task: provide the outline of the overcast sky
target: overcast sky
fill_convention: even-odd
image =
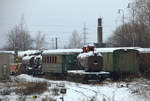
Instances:
[[[67,45],[69,38],[70,37],[73,30],[77,30],[79,33],[81,37],[82,35],[84,22],[86,24],[88,35],[88,43],[98,42],[97,41],[97,19],[100,17],[104,18],[103,19],[103,39],[106,41],[109,36],[112,35],[112,31],[121,23],[122,14],[118,14],[118,9],[122,9],[126,11],[128,3],[132,1],[130,0],[0,0],[0,35],[3,36],[0,40],[2,42],[0,45],[1,48],[4,43],[6,38],[6,34],[14,25],[19,23],[20,21],[21,15],[24,15],[25,21],[27,25],[28,30],[29,30],[34,38],[35,34],[39,31],[43,32],[46,36],[47,41],[51,44],[52,44],[52,38],[57,37],[58,37],[59,43],[58,42],[59,47],[66,45]]]

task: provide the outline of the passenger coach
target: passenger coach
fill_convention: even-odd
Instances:
[[[47,50],[42,53],[42,66],[44,73],[67,73],[67,70],[75,70],[80,69],[80,67],[77,61],[77,55],[83,50],[77,49],[60,49],[56,50]]]

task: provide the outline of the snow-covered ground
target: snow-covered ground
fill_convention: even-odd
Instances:
[[[42,101],[42,99],[47,99],[47,101],[89,101],[149,101],[150,97],[149,98],[150,92],[150,82],[144,79],[138,79],[134,81],[126,83],[124,82],[116,82],[106,81],[100,84],[94,84],[96,85],[88,84],[84,84],[76,83],[65,81],[57,81],[49,80],[41,78],[34,77],[27,75],[23,74],[16,77],[11,77],[15,83],[16,82],[20,83],[27,82],[47,82],[49,85],[48,90],[46,91],[42,94],[34,94],[27,96],[25,96],[26,100],[27,101]],[[6,95],[0,95],[0,98],[3,99],[10,99],[5,101],[21,101],[20,99],[21,97],[14,92],[10,93],[12,94]],[[10,86],[9,87],[7,86],[11,84],[9,83],[0,83],[0,90],[7,88],[8,89],[14,89],[14,88]],[[64,88],[67,90],[66,94],[61,94],[60,91],[61,89],[65,89]],[[33,96],[37,96],[36,100],[35,98],[34,100]],[[55,89],[55,93],[54,91]]]

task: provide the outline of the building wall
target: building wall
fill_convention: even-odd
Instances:
[[[3,79],[7,79],[8,78],[10,73],[9,72],[9,66],[14,63],[14,55],[9,53],[0,53],[0,79],[2,80]]]

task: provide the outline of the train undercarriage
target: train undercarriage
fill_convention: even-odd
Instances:
[[[98,83],[103,81],[107,78],[110,78],[110,73],[108,72],[86,72],[83,70],[71,70],[73,71],[68,71],[68,75],[67,78],[70,82],[71,81],[83,83],[90,83],[97,82]]]

